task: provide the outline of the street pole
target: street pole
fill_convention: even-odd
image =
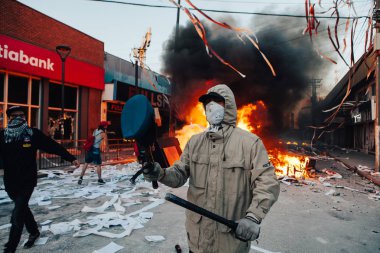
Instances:
[[[56,47],[56,51],[60,57],[62,64],[62,76],[61,81],[62,79],[61,94],[61,112],[62,128],[60,129],[61,137],[61,141],[63,144],[63,139],[64,137],[62,131],[62,130],[64,126],[64,117],[65,97],[65,91],[64,87],[65,81],[65,61],[69,55],[71,51],[71,49],[69,46],[65,45],[59,45],[57,46]]]
[[[177,11],[176,27],[175,36],[175,52],[177,49],[177,41],[179,30],[179,25],[180,13],[180,9],[178,6]],[[178,0],[178,5],[182,4],[181,3],[181,0]]]
[[[379,134],[380,128],[379,122],[380,114],[380,99],[379,101],[380,95],[380,58],[379,54],[380,46],[380,13],[379,9],[380,5],[380,0],[375,0],[375,7],[373,15],[375,22],[376,33],[375,34],[375,44],[374,49],[376,57],[376,69],[375,73],[376,87],[376,107],[375,130],[375,166],[374,170],[375,172],[379,172],[380,162],[380,132]]]
[[[64,87],[65,79],[65,60],[62,60],[62,76],[61,81],[62,79],[61,94],[61,112],[62,118],[64,114],[65,100],[64,94],[65,90],[65,85]]]
[[[178,41],[180,13],[180,8],[178,7],[177,9],[176,26],[174,42],[174,50],[176,54],[178,50]],[[173,115],[172,106],[169,105],[169,137],[171,137],[175,136],[175,121],[174,124],[174,128],[173,125]],[[173,97],[175,92],[175,86],[177,81],[175,75],[175,73],[173,73],[173,80],[171,90],[171,97]],[[181,3],[181,0],[178,0],[178,5],[182,4]]]

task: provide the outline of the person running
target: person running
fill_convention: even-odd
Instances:
[[[101,152],[100,148],[103,142],[106,150],[108,153],[108,143],[106,131],[108,125],[108,121],[101,121],[98,127],[95,131],[94,129],[93,135],[95,138],[94,143],[89,151],[86,154],[84,167],[83,165],[81,173],[81,174],[78,181],[79,186],[83,181],[83,177],[88,166],[91,163],[95,164],[98,177],[98,184],[105,184],[104,180],[101,177],[101,166],[102,162],[101,157]]]

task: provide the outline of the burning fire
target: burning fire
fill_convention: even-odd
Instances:
[[[267,109],[263,101],[259,101],[255,104],[251,104],[245,105],[239,109],[238,108],[237,115],[237,120],[238,118],[237,127],[238,127],[261,136],[262,131],[264,126],[268,126],[268,122],[266,113]],[[255,125],[252,125],[251,122],[255,122]]]
[[[265,140],[264,141],[268,149],[269,156],[276,169],[276,174],[279,176],[293,176],[297,178],[307,178],[308,174],[305,169],[307,165],[308,159],[307,157],[294,155],[290,155],[285,151],[280,151],[278,147],[283,142],[276,142]],[[259,101],[255,104],[250,104],[242,106],[237,112],[237,126],[243,129],[256,134],[262,138],[264,128],[270,124],[267,118],[267,108],[263,101]],[[208,125],[202,103],[198,103],[196,107],[193,108],[190,114],[186,117],[186,121],[191,124],[185,126],[180,130],[176,131],[176,136],[180,143],[181,149],[183,150],[187,142],[192,135],[202,132]],[[298,142],[285,142],[289,145],[298,145]],[[255,125],[251,123],[255,121]]]
[[[270,159],[275,167],[277,176],[293,176],[296,178],[307,178],[309,177],[309,173],[306,169],[309,158],[303,156],[289,155],[277,150],[268,150]]]

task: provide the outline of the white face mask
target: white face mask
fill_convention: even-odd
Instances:
[[[206,106],[206,118],[210,125],[219,125],[222,121],[224,117],[224,107],[221,105],[213,101],[210,101]]]

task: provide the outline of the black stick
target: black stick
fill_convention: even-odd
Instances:
[[[173,203],[183,207],[194,212],[211,219],[225,225],[235,231],[238,225],[235,221],[227,219],[209,211],[194,204],[176,196],[170,193],[166,193],[165,199]]]

